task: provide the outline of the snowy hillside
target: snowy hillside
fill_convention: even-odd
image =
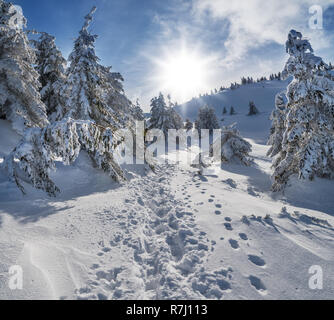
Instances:
[[[318,179],[314,182],[293,181],[284,195],[270,193],[270,160],[265,155],[268,147],[251,140],[255,165],[249,168],[236,165],[223,165],[222,169],[214,167],[203,176],[198,175],[196,170],[183,163],[179,165],[166,165],[146,176],[134,173],[131,180],[123,185],[119,185],[89,166],[89,158],[82,154],[73,167],[59,168],[55,179],[64,191],[55,199],[49,198],[44,193],[30,189],[25,197],[2,175],[0,179],[0,219],[0,299],[176,299],[313,299],[333,297],[334,229],[333,192],[333,181]],[[8,288],[6,271],[12,265],[21,265],[24,271],[23,290],[12,291]],[[320,265],[324,274],[324,289],[314,291],[309,288],[309,269],[314,265]],[[7,136],[15,142],[14,132],[6,132]],[[11,142],[1,140],[1,150]],[[0,127],[9,130],[2,120]],[[256,117],[257,124],[264,119]]]
[[[199,108],[205,104],[215,109],[217,116],[221,117],[224,106],[229,111],[230,107],[233,106],[238,114],[248,114],[248,106],[250,101],[254,101],[259,110],[265,112],[271,112],[276,94],[282,91],[286,91],[287,86],[292,79],[289,79],[284,81],[280,80],[265,81],[257,83],[245,84],[235,89],[226,89],[222,92],[212,95],[202,96],[199,98],[194,98],[188,102],[176,108],[176,109],[184,118],[188,118],[191,120],[195,120],[197,116]]]
[[[275,80],[243,85],[235,90],[227,89],[220,93],[214,95],[204,96],[200,98],[195,98],[188,102],[176,108],[176,111],[180,113],[184,119],[189,118],[192,122],[197,118],[198,112],[203,105],[207,105],[214,109],[219,120],[224,119],[223,125],[229,125],[237,121],[237,127],[241,134],[245,137],[254,139],[259,142],[266,143],[267,135],[263,136],[262,134],[265,130],[269,135],[270,123],[269,118],[274,106],[275,98],[276,94],[285,91],[291,79],[283,81]],[[253,100],[261,114],[256,117],[261,117],[263,121],[247,116],[249,109],[249,102]],[[229,114],[231,105],[233,106],[237,114],[232,116]],[[224,106],[227,110],[227,114],[222,114]]]

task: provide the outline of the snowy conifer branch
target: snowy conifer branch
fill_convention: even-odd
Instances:
[[[276,108],[272,115],[273,125],[269,142],[271,146],[268,154],[275,157],[273,163],[274,172],[273,177],[274,181],[273,190],[277,191],[283,189],[291,175],[296,174],[301,178],[312,180],[315,176],[329,178],[334,177],[334,84],[331,69],[320,57],[316,57],[309,41],[302,38],[302,34],[294,30],[290,30],[285,48],[290,55],[283,72],[285,78],[293,75],[293,80],[287,88],[286,99],[283,94],[276,96]]]
[[[24,192],[23,182],[29,183],[34,187],[46,191],[50,196],[55,196],[60,190],[50,178],[50,170],[55,170],[56,166],[56,162],[61,162],[66,165],[71,165],[78,157],[81,150],[86,151],[91,157],[97,167],[103,170],[108,174],[116,181],[121,181],[125,179],[122,170],[114,159],[113,152],[117,144],[114,140],[110,129],[106,129],[96,125],[90,121],[77,121],[70,119],[66,119],[42,129],[35,128],[26,130],[24,137],[16,148],[6,157],[3,165],[9,176],[19,187]]]

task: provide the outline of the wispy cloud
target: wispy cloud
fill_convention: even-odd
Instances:
[[[198,50],[203,57],[210,57],[208,67],[211,76],[206,82],[204,90],[239,80],[241,76],[250,76],[257,77],[282,70],[286,57],[284,46],[289,30],[293,28],[302,32],[304,36],[309,38],[317,54],[322,55],[327,59],[332,57],[333,41],[332,30],[311,30],[308,24],[310,17],[309,8],[314,4],[314,0],[269,0],[265,1],[257,0],[240,1],[220,0],[194,0],[190,1],[172,0],[165,5],[163,12],[156,12],[153,17],[155,31],[141,44],[137,56],[127,63],[137,68],[135,73],[141,75],[140,85],[136,87],[136,94],[143,97],[143,102],[147,105],[150,97],[158,93],[161,88],[158,83],[153,81],[156,72],[154,63],[156,59],[163,59],[167,52],[173,53],[185,43],[193,50]],[[316,4],[321,5],[324,11],[331,5],[332,0],[318,0]]]
[[[320,30],[311,30],[308,25],[310,17],[309,8],[316,3],[314,0],[269,0],[265,1],[257,0],[240,1],[218,0],[194,0],[195,9],[200,15],[209,12],[213,19],[229,21],[229,28],[227,41],[225,42],[226,54],[223,63],[232,64],[245,57],[249,50],[263,46],[271,43],[284,44],[286,40],[286,36],[291,27],[304,32],[305,36],[312,38],[314,47],[320,49],[329,46],[329,41],[325,37],[325,32]],[[318,0],[316,4],[322,6],[324,10],[334,3],[332,1],[324,0]]]

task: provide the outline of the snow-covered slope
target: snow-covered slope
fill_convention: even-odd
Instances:
[[[253,101],[261,112],[267,112],[273,109],[275,95],[282,91],[286,91],[287,86],[292,79],[288,79],[284,81],[275,80],[243,85],[236,89],[232,90],[230,89],[226,89],[222,92],[213,95],[203,96],[200,98],[194,98],[188,102],[175,108],[184,118],[188,118],[191,120],[195,120],[197,116],[199,108],[204,105],[207,105],[215,109],[217,116],[222,116],[222,111],[225,106],[228,111],[232,105],[238,113],[247,115],[248,111],[249,102]]]
[[[188,102],[176,108],[176,111],[185,119],[196,120],[198,113],[200,107],[207,105],[214,109],[219,120],[224,119],[223,125],[229,125],[237,122],[237,127],[244,137],[253,139],[258,142],[265,144],[269,133],[270,125],[269,118],[275,104],[275,98],[276,94],[285,91],[291,79],[283,81],[275,80],[243,85],[235,90],[227,89],[220,93],[213,95],[204,96],[200,98],[195,98]],[[253,100],[260,113],[258,116],[252,117],[247,116],[249,109],[249,102]],[[229,114],[231,105],[233,106],[237,114],[232,116]],[[228,112],[225,116],[222,113],[225,106]]]
[[[317,179],[313,182],[292,180],[284,195],[270,193],[271,160],[265,156],[268,149],[263,143],[267,130],[270,107],[263,116],[246,117],[243,112],[238,119],[248,125],[244,131],[253,147],[254,166],[248,167],[233,165],[214,166],[202,176],[185,163],[164,165],[145,176],[140,168],[132,167],[127,184],[118,185],[88,164],[89,159],[83,153],[73,167],[59,167],[54,179],[64,192],[53,200],[40,192],[28,188],[28,194],[24,197],[4,175],[0,175],[0,299],[248,299],[332,299],[334,292],[334,192],[334,181]],[[17,139],[6,122],[1,121],[0,128],[7,138],[0,140],[2,156],[15,146]],[[19,264],[23,270],[23,290],[9,289],[9,267]],[[321,266],[323,273],[323,290],[313,290],[309,287],[310,267]]]

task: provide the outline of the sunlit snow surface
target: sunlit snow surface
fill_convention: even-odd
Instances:
[[[235,90],[226,107],[233,103],[239,115],[226,117],[226,122],[235,122],[245,138],[252,143],[254,163],[250,168],[232,164],[214,165],[201,176],[183,160],[177,165],[171,161],[146,175],[142,167],[127,166],[129,182],[119,185],[91,166],[89,159],[83,152],[73,167],[59,167],[53,177],[63,194],[52,200],[41,192],[28,187],[25,197],[4,175],[0,174],[0,299],[241,299],[308,299],[333,298],[334,290],[334,181],[317,179],[313,182],[292,179],[284,194],[270,193],[271,160],[265,156],[268,148],[265,144],[270,126],[269,116],[273,105],[266,90],[274,83],[256,89],[256,97],[245,88]],[[17,143],[17,138],[6,121],[0,121],[0,158],[4,157]],[[8,286],[8,271],[11,265],[20,265],[23,269],[23,290],[11,291]],[[311,290],[309,268],[315,265],[320,266],[323,272],[323,290]],[[254,100],[262,114],[247,118],[247,105],[238,107],[237,99]],[[187,156],[183,150],[180,155],[181,160]]]

